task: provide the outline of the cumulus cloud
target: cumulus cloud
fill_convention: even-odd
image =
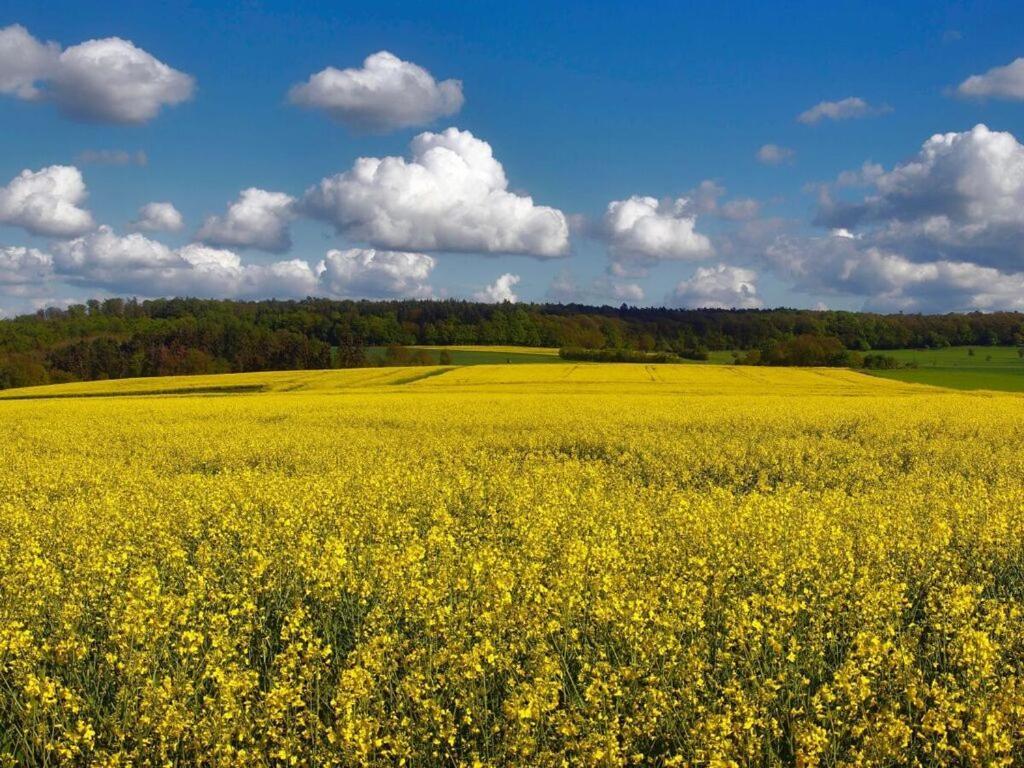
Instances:
[[[168,246],[136,233],[120,236],[109,227],[104,225],[88,235],[57,245],[55,252],[55,262],[60,272],[70,275],[93,277],[101,282],[114,281],[122,270],[136,270],[168,268],[182,265],[180,257]]]
[[[243,190],[237,200],[230,204],[225,215],[208,217],[197,234],[197,239],[214,245],[246,248],[250,247],[274,253],[283,253],[291,248],[289,224],[294,217],[295,199],[284,193],[268,191],[253,187]]]
[[[148,165],[148,156],[144,151],[140,150],[134,152],[125,150],[84,150],[76,156],[76,161],[81,164],[121,166],[135,165],[140,167]]]
[[[874,107],[860,97],[850,97],[835,101],[822,101],[797,116],[797,122],[810,125],[815,124],[824,119],[838,121],[864,117],[890,111],[888,106]]]
[[[0,187],[0,223],[24,228],[33,234],[58,237],[73,237],[94,228],[93,219],[89,212],[80,207],[86,196],[86,187],[80,171],[73,166],[53,165],[37,171],[24,170],[4,187]]]
[[[427,298],[434,294],[428,281],[436,262],[431,256],[422,253],[387,251],[370,249],[329,250],[320,266],[320,283],[324,291],[333,296],[355,298],[394,298],[398,297]]]
[[[974,98],[995,98],[1011,100],[1024,100],[1024,56],[1004,66],[995,67],[982,74],[968,77],[957,87],[956,92],[959,96]]]
[[[160,295],[187,295],[246,298],[277,297],[304,297],[317,292],[318,280],[316,270],[303,260],[295,259],[265,264],[243,264],[239,256],[228,250],[211,248],[202,244],[192,243],[175,251],[185,266],[159,275],[155,284],[161,288]]]
[[[782,236],[766,250],[767,260],[780,275],[791,278],[797,290],[812,294],[821,293],[850,295],[865,298],[865,308],[881,311],[935,311],[1017,309],[1024,307],[1024,273],[1004,271],[970,262],[942,258],[928,262],[914,261],[899,253],[846,236],[835,234],[826,237],[802,238]]]
[[[520,281],[520,276],[509,273],[505,273],[497,278],[493,283],[486,286],[481,290],[474,293],[473,298],[478,301],[492,303],[510,302],[514,303],[519,299],[513,289]]]
[[[863,236],[867,241],[896,251],[919,262],[951,257],[1014,271],[1024,267],[1024,148],[1011,133],[992,131],[980,124],[969,131],[934,135],[925,142],[916,156],[888,171],[872,170],[863,181],[871,188],[859,202],[833,201],[829,195],[823,196],[815,222],[833,229],[844,229]]]
[[[175,249],[138,233],[119,235],[106,225],[89,234],[55,246],[54,265],[56,275],[69,283],[146,296],[177,295],[224,297],[293,297],[309,295],[318,289],[318,273],[306,261],[292,260],[268,264],[243,264],[240,257],[232,251],[194,243]]]
[[[615,300],[630,303],[628,302],[637,303],[643,301],[645,297],[645,293],[642,287],[638,283],[622,282],[612,282],[608,287],[608,289]]]
[[[809,293],[847,294],[864,296],[888,294],[898,290],[915,269],[914,265],[902,257],[871,247],[865,247],[846,233],[835,232],[825,237],[803,237],[781,236],[765,250],[768,263],[781,275],[793,280],[797,289]]]
[[[780,165],[792,160],[795,155],[795,151],[789,148],[770,143],[761,146],[756,153],[756,157],[759,162],[766,165]]]
[[[610,260],[609,273],[616,277],[635,277],[645,275],[649,267],[663,260],[697,260],[706,258],[716,253],[718,244],[729,246],[730,237],[720,232],[716,243],[707,235],[697,230],[699,216],[710,216],[729,222],[742,223],[742,229],[755,226],[762,209],[762,203],[752,198],[736,198],[722,202],[726,189],[713,180],[705,180],[681,197],[662,199],[638,195],[609,203],[600,222],[590,224],[585,231],[608,244]]]
[[[39,82],[50,77],[57,69],[60,52],[60,46],[53,42],[43,43],[37,40],[21,25],[16,24],[0,29],[0,92],[24,100],[32,101],[40,98]]]
[[[191,98],[194,87],[193,78],[168,66],[129,41],[113,37],[85,42],[67,49],[61,54],[59,67],[52,81],[52,95],[59,109],[74,118],[90,121],[135,124],[147,122],[156,116],[162,107],[176,105]]]
[[[671,305],[693,308],[758,308],[763,304],[758,296],[756,283],[757,275],[753,270],[722,264],[712,267],[701,267],[689,278],[678,283],[667,300]]]
[[[429,298],[434,294],[428,281],[436,260],[427,254],[356,249],[328,251],[324,259],[315,265],[299,258],[268,263],[245,263],[235,251],[193,242],[177,249],[139,233],[119,234],[107,225],[81,237],[53,244],[53,256],[33,248],[0,246],[0,294],[29,296],[53,279],[72,286],[140,296],[186,296],[232,298],[300,298],[313,295],[353,298]]]
[[[603,218],[600,232],[608,244],[614,267],[621,274],[626,274],[632,266],[642,268],[658,261],[669,259],[703,259],[714,253],[711,241],[707,236],[696,231],[697,216],[694,199],[683,197],[673,200],[659,200],[653,197],[634,195],[627,199],[609,202]],[[695,201],[708,209],[714,209],[716,195],[709,193],[701,204],[701,197]]]
[[[151,202],[142,206],[139,210],[138,217],[131,225],[133,229],[150,232],[161,231],[173,232],[180,231],[184,226],[184,220],[182,215],[171,202]]]
[[[0,247],[0,291],[8,294],[20,292],[23,287],[30,286],[37,286],[49,278],[53,268],[53,260],[50,255],[37,249],[18,246]]]
[[[304,213],[333,224],[338,232],[386,249],[526,254],[542,258],[562,256],[569,250],[569,231],[565,214],[554,208],[536,205],[531,197],[510,192],[503,167],[493,155],[491,146],[466,131],[450,128],[441,133],[422,133],[412,140],[410,161],[400,157],[358,158],[351,170],[323,179],[305,193],[302,203]]]
[[[165,64],[131,42],[117,37],[89,40],[61,51],[56,43],[40,43],[18,24],[0,30],[0,91],[24,100],[53,102],[61,112],[73,118],[86,121],[134,124],[147,122],[156,116],[162,107],[178,104],[191,98],[194,90],[194,78]]]
[[[334,119],[356,130],[383,131],[428,124],[439,118],[457,113],[464,103],[461,81],[452,79],[439,82],[424,68],[401,59],[386,50],[367,56],[361,68],[338,69],[330,66],[311,76],[307,82],[295,85],[289,90],[289,100],[296,105],[323,110]]]
[[[767,265],[782,278],[791,280],[795,289],[811,295],[836,294],[863,298],[865,308],[887,311],[939,311],[1017,309],[1024,307],[1024,146],[1011,134],[978,125],[968,131],[937,134],[927,139],[913,157],[888,169],[872,162],[839,175],[833,183],[820,186],[816,223],[830,229],[827,237],[778,236],[761,252]]]

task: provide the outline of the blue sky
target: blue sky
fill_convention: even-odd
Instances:
[[[180,91],[161,91],[148,114],[129,113],[134,84],[118,78],[117,61],[74,58],[26,75],[22,47],[0,60],[0,122],[4,135],[0,184],[53,167],[74,167],[86,188],[73,204],[90,218],[74,228],[27,222],[23,199],[8,187],[7,213],[0,197],[0,310],[10,314],[46,303],[117,294],[448,296],[680,305],[791,306],[923,311],[1020,308],[1024,299],[1024,213],[1024,147],[1024,67],[989,73],[1024,56],[1024,6],[1018,3],[893,3],[867,11],[861,3],[561,3],[283,3],[95,4],[52,2],[0,4],[0,27],[23,27],[12,47],[55,42],[66,56],[87,41],[117,38],[183,77]],[[456,185],[413,212],[379,196],[371,209],[355,212],[355,197],[409,193],[386,184],[341,182],[328,201],[310,200],[307,189],[351,170],[357,157],[411,157],[413,137],[453,127],[487,144],[508,180],[483,202]],[[382,51],[425,71],[434,83],[461,80],[461,107],[427,108],[414,124],[365,126],[355,106],[340,116],[326,103],[338,93],[327,89],[301,103],[288,93],[326,68],[361,70],[366,56]],[[228,226],[228,206],[251,187],[292,200],[271,211],[290,248]],[[130,237],[141,206],[155,201],[172,203],[184,222],[177,231],[147,230]],[[798,121],[814,105],[852,99],[855,116]],[[790,154],[773,165],[756,158],[766,143]],[[305,261],[310,271],[281,277],[272,264]],[[385,110],[417,96],[399,88],[386,94]],[[565,236],[545,229],[549,208],[564,218]],[[539,211],[507,213],[528,194]],[[325,274],[319,265],[331,249],[339,252]],[[923,149],[934,133],[956,136]],[[31,79],[36,95],[16,90]]]

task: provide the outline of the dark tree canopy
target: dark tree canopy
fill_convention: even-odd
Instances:
[[[542,304],[486,304],[462,301],[340,301],[312,298],[299,301],[238,301],[179,298],[140,301],[116,298],[58,309],[54,308],[0,322],[0,387],[73,380],[180,374],[357,366],[364,364],[363,346],[480,344],[640,350],[699,357],[705,350],[769,350],[799,337],[828,337],[827,346],[859,351],[962,345],[1024,344],[1024,313],[980,313],[935,315],[863,313],[785,309],[759,310],[681,309]],[[802,360],[809,340],[785,346]]]

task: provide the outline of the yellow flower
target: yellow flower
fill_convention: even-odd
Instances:
[[[1024,747],[1024,604],[1024,402],[1016,395],[947,392],[841,372],[665,365],[653,377],[644,365],[457,367],[427,378],[398,369],[248,374],[175,380],[176,388],[260,384],[265,390],[240,394],[148,395],[169,387],[158,380],[61,385],[48,393],[113,395],[0,401],[0,724],[0,765],[514,765],[1010,765]]]

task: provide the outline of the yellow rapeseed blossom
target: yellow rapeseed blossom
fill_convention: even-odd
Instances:
[[[1024,761],[1024,398],[1009,394],[947,392],[839,371],[682,366],[567,364],[298,372],[87,383],[2,393],[0,415],[0,765],[210,766],[697,766],[1013,765]]]

